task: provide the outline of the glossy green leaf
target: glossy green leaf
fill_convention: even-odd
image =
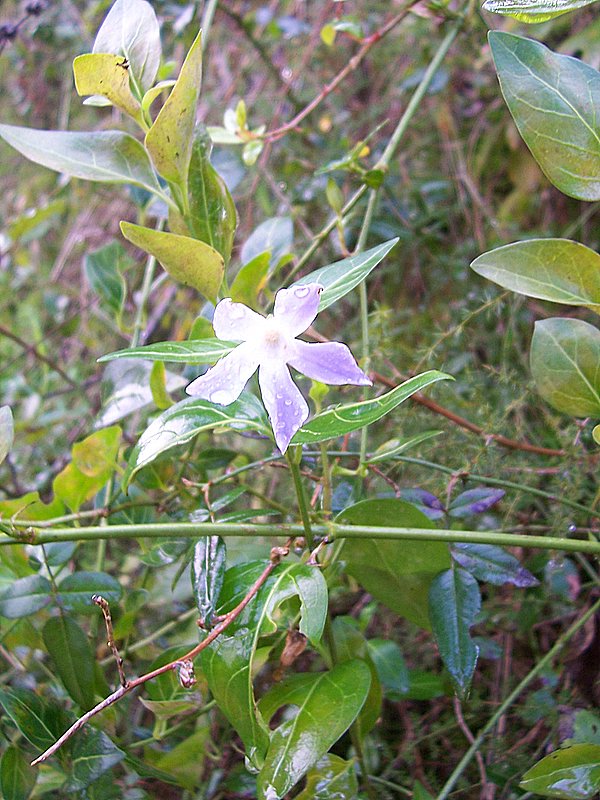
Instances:
[[[72,449],[72,460],[55,478],[53,482],[53,489],[57,497],[74,511],[78,510],[83,503],[90,499],[103,487],[114,471],[121,440],[121,429],[117,426],[112,426],[92,434],[82,441],[74,445]]]
[[[271,262],[271,256],[269,250],[257,255],[250,261],[242,266],[238,272],[230,288],[230,294],[232,299],[236,302],[242,302],[255,310],[257,307],[257,297],[260,291],[265,287]]]
[[[449,548],[445,543],[410,541],[398,542],[366,539],[346,539],[342,553],[349,573],[377,600],[399,615],[429,630],[428,597],[430,585],[435,575],[450,566]],[[362,501],[344,510],[335,520],[341,524],[373,525],[375,519],[380,526],[434,528],[433,523],[412,504],[393,498]]]
[[[554,18],[560,15],[586,6],[598,0],[486,0],[483,4],[483,10],[512,17],[522,22],[529,23],[540,23]]]
[[[192,339],[185,341],[163,342],[117,351],[101,357],[97,361],[104,362],[120,359],[141,358],[151,361],[159,361],[169,363],[194,364],[212,364],[229,353],[236,347],[238,343],[230,343],[214,338],[209,339]]]
[[[432,370],[413,377],[386,393],[374,399],[334,407],[314,416],[296,433],[292,440],[291,444],[310,444],[338,437],[360,429],[380,419],[389,413],[413,394],[440,380],[452,379],[450,375]]]
[[[10,451],[14,440],[14,425],[12,411],[8,405],[0,406],[0,464],[3,462]]]
[[[191,577],[194,596],[201,619],[206,626],[210,626],[219,598],[223,583],[226,564],[226,549],[225,542],[218,536],[207,536],[199,540],[194,547],[194,553],[191,565]]]
[[[38,767],[32,767],[20,748],[10,745],[4,752],[0,761],[0,794],[4,800],[28,800],[37,781]]]
[[[83,710],[88,710],[94,706],[95,695],[94,690],[94,677],[95,661],[88,638],[76,622],[70,617],[59,615],[48,620],[43,628],[42,635],[47,650],[52,660],[55,670],[70,696]]]
[[[367,696],[371,677],[369,667],[359,659],[338,665],[328,672],[315,675],[312,685],[308,686],[304,698],[298,705],[298,712],[294,718],[281,724],[272,734],[264,765],[259,774],[257,784],[259,800],[277,800],[283,797],[330,748],[349,727],[357,716]]]
[[[66,576],[60,583],[58,588],[61,604],[66,611],[77,613],[99,613],[96,605],[92,603],[91,596],[98,593],[112,605],[117,604],[121,599],[123,592],[121,585],[113,576],[100,572],[78,571]]]
[[[56,706],[45,702],[31,690],[23,688],[8,689],[0,688],[0,703],[5,713],[13,722],[21,733],[32,745],[40,750],[46,750],[63,733],[66,726],[63,712]]]
[[[65,790],[70,792],[81,791],[98,779],[99,777],[125,758],[125,753],[117,747],[104,732],[91,726],[87,726],[74,737],[72,752],[71,772]]]
[[[499,547],[491,545],[468,543],[456,543],[451,546],[452,558],[461,566],[479,580],[498,585],[510,583],[520,588],[526,588],[538,585],[538,580],[511,554]]]
[[[589,307],[600,313],[600,255],[582,244],[566,239],[535,239],[513,243],[493,250],[480,256],[470,264],[474,271],[505,288],[529,296],[564,304]]]
[[[137,185],[159,195],[161,191],[147,154],[142,144],[128,134],[118,131],[71,132],[57,131],[47,131],[2,124],[0,128],[0,137],[28,159],[43,166],[71,176],[93,181],[123,183]]]
[[[390,440],[380,447],[367,459],[367,463],[375,463],[386,460],[390,460],[423,442],[431,438],[441,435],[444,431],[434,430],[421,433],[403,440],[395,439]]]
[[[156,15],[150,3],[145,0],[116,0],[99,29],[93,47],[93,53],[108,53],[121,56],[127,60],[134,84],[139,88],[141,94],[147,91],[154,81],[157,73],[161,57],[160,29]]]
[[[155,419],[142,435],[131,453],[123,481],[126,487],[138,471],[149,464],[169,449],[185,444],[190,441],[202,431],[218,428],[249,429],[268,435],[269,430],[264,410],[257,398],[249,394],[243,394],[238,400],[228,406],[217,406],[205,400],[194,398],[185,399],[172,406]]]
[[[230,259],[237,222],[235,204],[223,179],[211,164],[210,157],[212,146],[211,140],[203,126],[197,126],[194,132],[188,180],[189,209],[188,222],[191,236],[207,243],[222,255],[226,264]]]
[[[459,695],[465,696],[469,689],[478,657],[478,648],[471,639],[470,630],[480,609],[481,599],[477,581],[467,572],[459,567],[453,567],[435,576],[432,582],[429,593],[430,615],[432,630],[443,662],[451,677]]]
[[[178,184],[183,193],[186,189],[192,149],[193,135],[202,76],[202,58],[201,33],[198,33],[186,57],[174,87],[145,138],[146,147],[158,172],[168,181]]]
[[[252,684],[254,659],[260,636],[276,632],[275,612],[284,601],[296,596],[300,598],[300,620],[299,629],[312,643],[317,643],[323,630],[327,606],[327,586],[320,571],[308,565],[287,563],[279,566],[266,581],[256,597],[220,637],[202,653],[202,669],[213,695],[222,711],[236,730],[244,743],[247,757],[256,768],[261,767],[269,742],[269,730],[257,707]],[[252,562],[227,570],[221,594],[220,614],[227,613],[239,603],[264,569],[264,562]]]
[[[51,585],[45,577],[38,575],[31,575],[15,581],[0,594],[0,616],[13,619],[31,615],[47,605],[51,599]]]
[[[322,311],[344,296],[363,281],[369,274],[385,257],[398,241],[397,237],[373,248],[316,270],[304,276],[292,285],[304,285],[310,283],[320,283],[324,288],[320,298],[319,311]]]
[[[588,744],[577,744],[570,747],[550,753],[524,774],[519,786],[525,790],[544,797],[559,798],[566,800],[592,800],[600,791],[600,745]]]
[[[93,53],[77,56],[73,63],[73,68],[76,90],[80,96],[99,95],[105,97],[115,106],[141,124],[142,118],[140,102],[133,95],[130,87],[129,68],[123,57],[106,53]]]
[[[247,264],[263,253],[268,252],[270,256],[270,270],[275,269],[281,259],[291,252],[293,245],[293,225],[291,217],[274,217],[264,221],[253,231],[242,246],[240,254],[240,260],[243,265]]]
[[[597,110],[600,104],[600,73],[577,59],[568,56],[556,54],[539,42],[495,30],[488,35],[504,97],[521,135],[548,179],[562,192],[578,199],[591,201],[600,199],[600,135],[597,124]]]
[[[600,330],[582,320],[561,318],[553,318],[536,322],[531,347],[530,358],[532,374],[539,394],[557,410],[577,417],[600,416],[600,376],[597,371],[600,360]]]
[[[126,295],[126,285],[123,273],[124,269],[132,263],[128,257],[122,245],[118,242],[113,242],[103,247],[87,254],[84,259],[84,267],[87,280],[91,288],[102,300],[118,320],[121,314]]]
[[[399,645],[393,641],[375,638],[367,640],[368,651],[376,669],[380,681],[385,691],[395,696],[404,695],[410,690],[410,678],[408,669]]]
[[[138,247],[156,257],[165,270],[176,280],[197,290],[210,300],[214,301],[222,281],[224,269],[223,257],[209,245],[196,239],[189,237],[144,227],[121,221],[120,226],[124,237]]]
[[[328,753],[319,759],[306,775],[306,785],[303,791],[296,796],[296,800],[352,800],[358,795],[358,783],[356,773],[355,760],[345,760],[334,754]]]

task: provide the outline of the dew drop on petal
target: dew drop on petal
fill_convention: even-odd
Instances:
[[[297,286],[299,287],[295,287],[294,292],[295,296],[300,299],[304,298],[308,295],[310,291],[310,287],[308,286]]]
[[[284,404],[284,405],[289,407],[290,406],[292,405],[292,400],[288,399],[285,399]]]

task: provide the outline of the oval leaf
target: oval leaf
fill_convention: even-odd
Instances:
[[[387,414],[415,393],[435,382],[442,380],[452,379],[450,375],[432,370],[409,379],[392,390],[374,399],[335,407],[316,415],[305,424],[293,437],[291,444],[310,444],[341,436],[360,429],[378,420]]]
[[[600,105],[600,73],[577,59],[554,53],[539,42],[504,32],[494,31],[488,35],[503,95],[521,135],[548,179],[562,192],[578,199],[590,201],[600,199],[600,134],[597,124],[597,110]]]
[[[139,101],[135,99],[131,91],[127,62],[123,57],[104,53],[94,53],[77,56],[73,63],[73,68],[76,90],[80,96],[93,95],[99,95],[105,97],[115,106],[130,116],[140,124],[142,120],[141,107]]]
[[[80,571],[67,576],[59,583],[59,593],[62,606],[68,611],[77,613],[96,611],[96,607],[90,598],[95,594],[99,594],[111,604],[117,604],[122,596],[122,588],[119,582],[112,576],[101,572],[90,572]]]
[[[592,800],[600,790],[600,746],[591,744],[577,744],[570,747],[556,751],[543,758],[523,776],[520,786],[527,791],[547,797],[560,798],[567,800]]]
[[[73,132],[37,130],[30,128],[1,124],[0,135],[7,143],[33,162],[71,176],[93,181],[124,183],[140,186],[155,194],[163,195],[147,154],[142,144],[128,134],[118,131]]]
[[[483,5],[483,10],[509,16],[526,23],[540,23],[554,18],[560,15],[586,6],[598,0],[549,0],[503,0],[486,0]]]
[[[582,244],[566,239],[535,239],[510,244],[481,255],[470,264],[474,271],[505,288],[528,296],[564,304],[589,307],[600,313],[600,255]]]
[[[226,342],[215,338],[209,339],[193,339],[185,341],[163,342],[117,351],[101,357],[97,362],[104,362],[121,359],[136,358],[141,358],[151,361],[188,364],[212,364],[232,351],[239,344]]]
[[[448,508],[448,512],[451,517],[461,518],[483,513],[491,508],[503,498],[505,494],[504,490],[485,487],[478,487],[461,493],[452,500]]]
[[[31,615],[48,604],[51,598],[51,585],[45,577],[38,575],[31,575],[14,581],[0,596],[0,616],[13,619]]]
[[[452,558],[461,566],[479,580],[498,585],[510,583],[520,588],[525,588],[538,585],[538,580],[527,570],[523,567],[515,557],[498,546],[467,543],[455,543],[451,546]]]
[[[35,747],[44,750],[51,746],[64,731],[65,723],[63,711],[55,705],[44,702],[33,691],[23,688],[14,689],[0,689],[0,705],[6,714],[14,723],[23,736]]]
[[[11,745],[5,751],[0,762],[0,791],[4,800],[28,800],[36,783],[38,771],[37,767],[31,767],[28,760],[23,754],[21,749]]]
[[[258,777],[257,787],[259,800],[276,800],[283,797],[330,748],[350,726],[359,713],[368,693],[371,677],[369,667],[363,662],[357,659],[336,666],[331,671],[314,676],[313,681],[306,687],[305,696],[298,704],[298,712],[294,718],[281,724],[272,734],[264,765]]]
[[[240,259],[242,265],[246,265],[262,253],[268,252],[270,256],[270,269],[274,269],[282,258],[289,254],[293,245],[293,225],[291,217],[274,217],[264,221],[252,232],[241,248]]]
[[[156,257],[165,270],[176,280],[201,292],[207,299],[214,301],[222,281],[224,269],[223,257],[215,250],[204,242],[189,237],[148,228],[121,221],[120,226],[124,237],[135,245]]]
[[[345,760],[335,755],[328,753],[319,759],[314,767],[309,770],[306,777],[306,787],[300,794],[296,796],[296,800],[352,800],[358,795],[358,785],[355,762],[354,760]]]
[[[83,631],[72,618],[62,615],[48,619],[43,629],[42,634],[47,651],[51,657],[58,675],[72,699],[84,710],[88,710],[94,706],[95,660],[87,637]]]
[[[584,321],[573,319],[553,318],[536,322],[531,347],[530,359],[532,372],[539,394],[557,410],[577,417],[600,416],[600,377],[598,373],[598,365],[600,361],[600,331]]]

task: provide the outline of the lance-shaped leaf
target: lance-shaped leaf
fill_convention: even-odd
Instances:
[[[600,330],[581,320],[561,318],[553,318],[536,322],[531,346],[530,359],[532,373],[537,389],[541,396],[557,410],[577,417],[600,416],[600,376],[598,367],[600,363]]]
[[[38,767],[31,767],[29,761],[23,753],[22,748],[10,745],[4,752],[0,761],[0,792],[4,800],[28,800],[37,781]]]
[[[14,438],[14,428],[13,417],[11,409],[8,405],[0,406],[0,464],[2,463],[10,451]]]
[[[223,257],[209,245],[196,239],[181,235],[148,228],[122,221],[120,225],[124,238],[156,257],[165,270],[176,280],[197,290],[211,301],[215,300],[223,277],[224,265]]]
[[[7,143],[33,162],[73,177],[94,181],[134,184],[158,194],[163,194],[147,154],[142,144],[128,134],[118,131],[73,132],[37,130],[30,128],[1,124],[0,135]]]
[[[43,639],[58,675],[70,696],[83,710],[88,710],[93,707],[95,696],[94,688],[95,674],[95,660],[87,637],[78,624],[70,617],[60,615],[47,620],[42,632]]]
[[[56,705],[45,702],[31,690],[24,688],[7,689],[3,687],[0,691],[0,705],[5,713],[14,723],[22,735],[35,747],[44,750],[51,746],[67,727],[71,720],[65,721],[66,712]]]
[[[581,8],[597,1],[598,0],[486,0],[483,5],[483,10],[509,16],[526,23],[540,23],[554,18],[562,14]]]
[[[383,259],[398,241],[397,237],[373,248],[316,270],[298,280],[294,285],[304,285],[310,283],[320,283],[324,288],[320,298],[319,312],[331,305],[360,284]]]
[[[525,791],[546,797],[561,798],[565,800],[591,800],[596,797],[600,791],[600,746],[595,744],[577,744],[551,753],[543,758],[523,775],[520,785]]]
[[[200,539],[195,545],[191,568],[192,588],[201,619],[206,626],[210,626],[219,598],[223,583],[226,563],[226,549],[224,541],[218,536],[208,536]]]
[[[73,68],[76,90],[80,96],[99,95],[105,97],[115,106],[133,118],[140,125],[142,121],[141,106],[131,92],[127,62],[120,56],[103,53],[94,53],[77,56],[73,63]]]
[[[145,143],[157,170],[166,180],[179,185],[184,192],[187,186],[197,105],[200,91],[202,68],[201,32],[198,34],[187,55],[173,89],[146,136]]]
[[[254,660],[260,637],[276,631],[275,613],[283,602],[295,596],[300,598],[300,618],[299,629],[314,645],[319,641],[324,625],[327,606],[327,586],[320,571],[308,565],[287,563],[281,565],[272,573],[253,600],[219,638],[202,652],[202,669],[219,707],[240,735],[246,749],[247,757],[256,769],[260,769],[269,745],[269,730],[263,717],[257,707],[252,684]],[[220,615],[229,612],[240,602],[264,569],[264,562],[251,562],[227,570],[221,594]]]
[[[123,274],[123,270],[132,263],[120,242],[113,242],[87,254],[84,259],[84,265],[86,277],[93,291],[98,294],[118,320],[120,318],[127,291],[126,283]]]
[[[118,351],[100,357],[97,362],[104,362],[122,359],[137,358],[153,361],[198,365],[214,363],[237,347],[238,343],[230,343],[214,338],[209,339],[192,339],[185,341],[162,342]]]
[[[437,643],[441,657],[459,694],[463,697],[468,692],[478,657],[478,648],[471,639],[469,631],[480,609],[481,601],[478,583],[469,573],[458,567],[452,567],[433,578],[429,594],[429,612],[433,633]]]
[[[331,671],[313,676],[312,682],[306,687],[304,697],[297,701],[298,712],[293,718],[282,723],[272,734],[264,765],[258,777],[257,787],[259,800],[280,800],[330,748],[350,726],[358,714],[367,696],[371,679],[370,670],[364,662],[357,659],[336,666]]]
[[[159,456],[174,447],[186,444],[203,431],[218,428],[232,428],[238,430],[255,430],[267,435],[269,430],[264,410],[261,403],[252,395],[246,393],[229,406],[218,406],[204,400],[192,398],[185,399],[172,406],[155,419],[142,435],[131,453],[122,484],[127,486],[138,471],[152,462]]]
[[[554,53],[539,42],[504,32],[494,31],[488,35],[503,95],[521,135],[538,163],[550,181],[565,194],[583,200],[591,201],[600,199],[600,131],[597,124],[597,110],[600,105],[600,73],[577,59]]]
[[[226,263],[230,260],[237,220],[235,205],[228,189],[223,179],[211,164],[210,157],[212,146],[211,140],[203,126],[197,126],[194,133],[188,180],[189,210],[188,223],[191,234],[196,238],[209,244],[222,255]]]
[[[378,420],[387,414],[415,393],[440,380],[453,379],[449,375],[437,371],[431,370],[408,380],[391,390],[375,399],[335,407],[318,414],[308,421],[295,435],[292,440],[291,444],[309,444],[335,438],[360,429]]]
[[[532,297],[569,305],[586,306],[600,313],[600,255],[582,244],[566,239],[533,239],[503,246],[480,256],[470,264],[474,271],[505,288]]]
[[[108,53],[121,56],[128,62],[132,78],[141,95],[147,91],[154,82],[159,66],[161,55],[160,30],[157,18],[151,4],[145,0],[116,0],[99,29],[93,47],[93,54]]]

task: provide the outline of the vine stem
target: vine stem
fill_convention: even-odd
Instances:
[[[289,448],[285,455],[289,466],[293,481],[298,504],[299,511],[302,521],[303,532],[308,546],[311,551],[313,550],[315,545],[306,495],[302,481],[299,466],[298,459],[301,454],[301,448],[294,446]]]
[[[286,554],[286,548],[273,548],[269,562],[259,577],[238,605],[224,617],[222,621],[212,629],[202,641],[183,656],[150,672],[129,681],[125,681],[118,689],[83,715],[51,746],[31,763],[32,767],[46,760],[50,757],[94,716],[115,703],[141,685],[167,672],[177,669],[182,662],[192,661],[203,650],[209,645],[235,620],[254,597],[281,560],[281,556]]]
[[[305,525],[282,523],[257,524],[243,523],[179,523],[173,522],[81,527],[77,528],[36,529],[32,527],[19,531],[8,523],[2,523],[0,530],[8,534],[0,540],[0,546],[44,543],[66,541],[91,541],[106,539],[158,538],[168,536],[187,538],[216,535],[227,537],[297,538],[306,534]],[[398,528],[392,527],[352,525],[330,523],[310,526],[313,536],[332,540],[366,538],[396,541],[439,541],[449,543],[457,542],[550,550],[569,551],[600,555],[600,541],[510,533],[502,530],[478,531],[451,529],[434,529],[411,527]]]
[[[435,800],[446,800],[455,785],[470,761],[477,753],[485,737],[494,727],[500,718],[534,679],[547,667],[566,644],[586,623],[592,617],[600,610],[600,599],[594,604],[562,634],[554,645],[538,663],[503,701],[474,739],[471,745],[448,779]]]

